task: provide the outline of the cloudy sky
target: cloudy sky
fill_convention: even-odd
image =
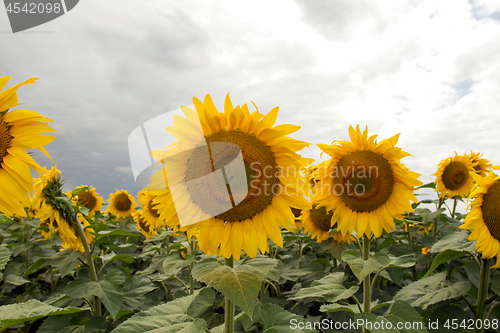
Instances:
[[[457,152],[480,151],[495,164],[500,164],[498,127],[500,115],[500,2],[471,0],[356,1],[347,0],[237,1],[83,0],[63,17],[24,32],[12,34],[6,12],[0,9],[1,76],[13,76],[11,84],[33,77],[41,78],[36,84],[24,87],[18,92],[24,108],[32,109],[54,120],[57,139],[47,147],[65,177],[68,190],[80,184],[93,185],[105,199],[116,189],[128,189],[134,196],[140,189],[133,178],[128,149],[128,136],[136,127],[154,117],[192,103],[193,95],[200,99],[210,93],[217,107],[222,107],[225,95],[229,93],[234,105],[255,101],[262,113],[280,105],[278,123],[298,124],[303,128],[292,137],[313,143],[302,154],[320,160],[317,144],[348,139],[348,125],[368,126],[370,134],[378,134],[381,140],[401,132],[398,146],[414,156],[402,160],[414,171],[421,173],[423,182],[430,182],[439,161]],[[50,166],[50,161],[39,153],[36,157],[40,164]]]

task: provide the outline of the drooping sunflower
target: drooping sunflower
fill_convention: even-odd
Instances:
[[[151,225],[149,221],[147,221],[144,215],[144,210],[136,210],[132,215],[133,218],[137,225],[137,229],[141,231],[143,235],[147,238],[153,237],[153,236],[157,235],[157,233]]]
[[[156,208],[167,221],[176,214],[182,227],[200,228],[199,246],[204,252],[217,253],[224,257],[239,260],[242,248],[251,257],[256,257],[258,247],[262,253],[268,252],[267,237],[279,246],[283,246],[280,226],[294,231],[294,216],[290,208],[309,209],[311,204],[302,196],[307,194],[305,181],[300,172],[302,168],[301,157],[297,152],[310,144],[287,137],[301,127],[292,125],[274,125],[278,114],[277,106],[265,115],[257,111],[250,113],[246,104],[234,107],[228,95],[225,100],[223,113],[218,112],[209,95],[202,102],[193,98],[196,111],[182,106],[185,117],[174,116],[174,125],[165,128],[179,140],[165,150],[152,152],[157,161],[163,161],[168,179],[168,189],[162,190],[171,194],[163,196],[168,200],[159,202]],[[241,167],[247,176],[241,174]]]
[[[135,210],[137,204],[133,196],[130,195],[127,190],[118,190],[114,193],[110,194],[110,198],[106,201],[110,202],[105,212],[106,213],[110,213],[120,218],[125,218],[131,215]]]
[[[24,207],[30,206],[30,195],[33,191],[33,181],[30,168],[40,173],[42,169],[25,150],[36,149],[50,157],[44,146],[53,141],[55,137],[41,134],[39,133],[56,132],[47,123],[54,121],[44,117],[33,111],[21,109],[8,112],[10,108],[18,106],[18,97],[16,92],[22,85],[34,83],[37,79],[33,78],[2,91],[11,76],[0,78],[0,201],[0,211],[10,216],[16,215],[27,216]]]
[[[302,211],[302,217],[305,235],[310,234],[311,239],[316,239],[318,243],[323,242],[331,236],[338,242],[345,242],[349,243],[355,240],[355,238],[349,234],[342,235],[341,232],[329,231],[337,228],[336,222],[332,227],[331,223],[333,215],[332,211],[327,212],[325,206],[320,206],[314,203],[311,209]]]
[[[320,149],[331,157],[328,163],[321,165],[313,174],[317,180],[316,187],[318,188],[313,201],[325,207],[327,211],[333,211],[332,224],[336,223],[343,235],[356,232],[358,238],[364,235],[370,237],[371,233],[378,237],[382,234],[382,230],[389,232],[396,229],[392,218],[401,218],[403,213],[414,211],[409,201],[418,202],[414,194],[415,186],[423,184],[417,179],[420,175],[411,171],[399,162],[402,158],[411,155],[396,147],[399,134],[378,143],[375,142],[377,135],[368,137],[368,128],[361,132],[358,125],[355,130],[351,125],[348,132],[352,141],[334,141],[331,145],[319,144]]]
[[[30,207],[35,216],[40,219],[40,225],[49,228],[45,231],[42,231],[42,235],[46,238],[50,238],[55,232],[59,235],[63,242],[63,248],[70,248],[75,251],[84,252],[83,244],[77,232],[69,219],[69,213],[61,203],[61,198],[66,198],[62,191],[62,174],[54,165],[49,171],[44,167],[40,176],[35,182],[34,187],[35,192]],[[89,228],[85,228],[85,234],[89,245],[94,239],[93,229]],[[85,227],[90,225],[82,214],[78,214],[78,221]]]
[[[144,189],[138,193],[138,200],[141,206],[142,212],[143,210],[142,216],[154,230],[165,226],[165,224],[161,222],[159,211],[154,207],[158,204],[154,202],[156,195],[152,194],[151,191]]]
[[[469,205],[470,211],[467,215],[463,224],[458,228],[472,230],[472,232],[467,239],[471,241],[476,241],[476,250],[482,253],[483,258],[488,259],[497,256],[497,263],[491,268],[500,268],[500,197],[500,177],[491,171],[486,177],[482,177],[474,173],[472,176],[476,182],[476,186],[469,196],[468,200],[473,200]]]
[[[471,161],[473,167],[477,174],[478,174],[484,177],[493,169],[493,166],[490,160],[483,158],[482,157],[482,153],[475,153],[471,151],[469,155],[468,155]]]
[[[74,203],[80,202],[82,206],[86,207],[89,211],[88,216],[92,218],[94,217],[96,212],[100,212],[102,208],[103,199],[96,191],[92,186],[82,185],[74,189],[76,190],[82,188],[86,187],[89,189],[82,190],[75,194],[72,199]],[[71,197],[71,192],[66,193],[68,197]]]
[[[435,191],[439,192],[439,197],[442,198],[449,197],[447,198],[460,197],[467,197],[470,193],[474,184],[474,180],[470,175],[476,172],[473,167],[471,159],[466,155],[458,155],[455,151],[455,157],[442,160],[438,165],[438,170],[431,176],[435,176],[437,178],[434,182],[436,185]]]

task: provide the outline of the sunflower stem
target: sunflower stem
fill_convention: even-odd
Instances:
[[[456,208],[458,200],[455,198],[454,201],[454,203],[451,217],[454,219],[455,217]]]
[[[232,302],[225,295],[224,317],[224,324],[225,326],[224,333],[233,333],[234,331],[234,306]],[[230,267],[231,268],[235,267],[234,266],[234,258],[231,256],[230,258],[226,258],[225,261],[225,265]]]
[[[190,294],[191,296],[194,292],[194,279],[192,275],[192,271],[194,267],[195,252],[196,246],[196,241],[195,239],[191,239],[190,246],[190,253],[193,259],[193,260],[190,265]]]
[[[371,309],[371,293],[370,278],[370,274],[368,274],[365,278],[363,284],[363,303],[364,313],[370,313]],[[370,239],[369,237],[365,235],[363,239],[363,252],[362,250],[363,259],[365,262],[369,259],[370,255]],[[363,328],[363,333],[364,333],[368,332],[367,328]]]
[[[438,231],[437,227],[439,218],[439,216],[438,216],[434,219],[433,232],[433,238],[436,238]],[[439,203],[437,209],[438,210],[439,210],[444,202],[444,198],[439,198]]]
[[[476,323],[474,331],[476,333],[484,333],[484,326],[482,325],[484,322],[484,316],[486,305],[486,300],[488,292],[489,283],[490,263],[490,259],[482,259],[479,286],[475,316],[474,321]],[[480,322],[480,325],[477,325],[479,322]],[[477,327],[480,326],[481,328]]]
[[[98,283],[98,276],[97,276],[93,258],[82,226],[77,217],[76,213],[71,215],[72,219],[73,219],[73,223],[80,238],[83,245],[87,261],[89,272],[89,276],[92,281]],[[99,297],[94,296],[94,303],[93,301],[94,306],[93,313],[94,311],[94,316],[99,317],[101,316],[101,303]]]

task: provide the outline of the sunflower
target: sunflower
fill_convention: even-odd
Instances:
[[[144,215],[144,210],[136,210],[132,215],[133,218],[137,225],[137,229],[141,231],[143,235],[147,238],[153,237],[153,236],[157,235],[157,233],[152,227],[149,221],[147,221]]]
[[[224,104],[224,113],[218,112],[209,95],[202,102],[193,98],[196,111],[182,106],[185,117],[174,116],[174,126],[166,127],[167,131],[177,137],[178,141],[164,150],[151,152],[157,161],[162,161],[168,176],[168,189],[163,190],[165,200],[154,206],[167,221],[176,214],[182,227],[200,228],[199,246],[204,252],[217,253],[224,257],[239,260],[242,248],[252,258],[257,255],[257,247],[263,253],[268,252],[267,237],[279,246],[283,246],[280,226],[294,232],[294,216],[290,208],[309,209],[311,204],[302,196],[308,193],[306,183],[300,172],[302,168],[301,157],[297,152],[310,144],[287,137],[301,127],[290,125],[274,126],[278,113],[278,106],[264,115],[257,111],[250,113],[246,104],[234,107],[228,95]],[[165,180],[152,180],[151,184],[166,186]],[[243,166],[247,177],[240,177]]]
[[[474,181],[470,174],[475,173],[471,159],[466,155],[458,155],[455,151],[455,157],[442,160],[438,165],[438,170],[431,176],[436,176],[435,184],[437,184],[435,191],[439,192],[439,197],[442,198],[449,197],[447,198],[460,197],[467,197],[470,193],[474,184]]]
[[[314,176],[317,180],[316,186],[318,189],[314,198],[315,202],[333,212],[331,225],[337,223],[339,230],[345,235],[355,231],[358,237],[365,235],[369,238],[372,232],[377,238],[381,235],[383,229],[389,232],[396,229],[392,218],[402,218],[402,214],[413,210],[410,201],[418,202],[414,194],[415,186],[423,184],[417,179],[420,175],[411,171],[400,163],[400,159],[411,155],[396,147],[399,134],[375,144],[376,135],[368,137],[368,128],[361,132],[358,125],[355,130],[351,125],[348,132],[352,141],[334,141],[331,145],[321,144],[317,145],[332,158],[328,162],[314,171]]]
[[[497,261],[493,268],[500,268],[500,261],[498,257],[500,254],[500,207],[498,204],[500,201],[500,177],[491,171],[485,178],[475,174],[471,174],[477,185],[470,195],[468,200],[475,199],[469,204],[470,210],[463,223],[459,228],[473,230],[467,240],[476,241],[476,250],[482,253],[483,258],[488,259],[497,256]]]
[[[118,190],[114,193],[110,194],[110,198],[108,200],[110,203],[107,208],[105,213],[110,213],[120,218],[125,218],[131,215],[135,210],[137,204],[134,198],[129,194],[127,190]]]
[[[155,208],[156,204],[154,200],[156,196],[149,191],[145,189],[138,193],[138,200],[141,206],[142,211],[143,211],[142,215],[143,217],[153,229],[158,229],[165,226],[165,224],[161,222],[160,215],[157,209]]]
[[[424,247],[421,249],[421,253],[424,255],[426,255],[430,252],[430,248],[426,247]]]
[[[89,210],[88,216],[92,218],[96,212],[100,212],[102,208],[103,200],[96,191],[92,186],[82,185],[74,189],[77,190],[86,187],[88,188],[86,190],[82,190],[75,194],[72,198],[72,200],[76,206],[77,201],[81,203],[81,205]],[[71,198],[72,192],[67,192],[66,195]]]
[[[40,176],[35,182],[34,187],[35,192],[30,207],[35,216],[40,219],[40,226],[46,227],[47,230],[42,230],[42,235],[46,238],[51,238],[53,234],[57,232],[63,241],[63,249],[68,248],[81,252],[84,252],[83,244],[77,233],[71,225],[71,221],[68,220],[68,214],[59,204],[58,200],[65,195],[62,192],[62,174],[54,165],[49,171],[44,167]],[[94,239],[93,231],[91,228],[85,228],[85,234],[89,245]],[[89,224],[83,215],[79,214],[77,216],[80,223],[85,227],[89,226]]]
[[[493,169],[492,163],[488,159],[482,158],[482,154],[480,153],[475,153],[471,151],[469,156],[468,154],[468,156],[471,161],[471,162],[476,173],[484,177]]]
[[[333,214],[331,211],[327,212],[325,206],[320,206],[314,203],[311,209],[302,211],[302,215],[304,230],[304,234],[310,234],[311,239],[316,239],[318,243],[322,242],[329,238],[330,234],[338,242],[345,242],[350,243],[351,240],[355,240],[355,238],[348,234],[344,235],[339,232],[330,232],[330,229],[334,229],[338,226],[335,223],[332,227],[331,224]]]
[[[30,206],[30,198],[28,194],[33,192],[33,180],[30,169],[31,168],[40,173],[42,169],[25,150],[36,149],[50,157],[48,153],[43,146],[53,141],[56,137],[40,134],[46,132],[56,132],[47,124],[53,120],[44,117],[33,111],[21,109],[8,112],[9,108],[18,106],[18,97],[16,92],[22,85],[34,83],[37,79],[33,78],[2,91],[10,77],[1,77],[0,82],[0,203],[0,211],[10,216],[16,215],[27,216],[24,207]]]

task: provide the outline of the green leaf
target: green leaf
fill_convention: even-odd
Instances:
[[[343,304],[333,303],[331,304],[323,305],[320,307],[320,311],[325,312],[341,312],[339,311],[349,312],[354,314],[359,313],[359,308],[354,304]]]
[[[7,263],[8,263],[10,259],[11,251],[5,246],[7,245],[1,245],[0,248],[0,270],[6,269],[5,268]]]
[[[343,285],[344,272],[337,272],[326,276],[319,280],[313,282],[311,287],[301,289],[292,297],[288,300],[293,300],[302,299],[308,297],[323,297],[326,301],[331,302],[335,302],[339,300],[348,298],[355,294],[359,288],[358,286],[353,286],[348,289]]]
[[[102,280],[98,282],[91,281],[87,287],[85,291],[93,295],[98,296],[112,317],[115,318],[117,314],[120,309],[123,302],[123,291],[121,287],[115,283],[106,280]]]
[[[199,262],[194,268],[192,272],[193,278],[210,286],[222,293],[230,300],[239,307],[251,318],[253,313],[254,305],[261,287],[262,282],[269,271],[270,266],[265,266],[262,270],[252,265],[242,265],[236,262],[234,268],[212,261]]]
[[[124,262],[129,264],[133,262],[134,258],[133,256],[124,254],[118,254],[118,255],[113,252],[110,253],[106,255],[102,255],[101,258],[102,259],[104,263],[111,262],[116,260],[120,260]]]
[[[426,208],[417,208],[419,209],[415,209],[415,213],[422,217],[424,223],[425,222],[429,222],[434,221],[434,219],[440,215],[440,214],[446,210],[445,208],[441,208],[434,212],[433,212]]]
[[[0,332],[3,332],[12,326],[25,322],[42,318],[48,316],[78,313],[87,309],[83,309],[70,307],[64,308],[58,308],[41,302],[37,300],[30,300],[24,303],[19,303],[2,306],[0,308],[0,321],[1,325]]]
[[[450,261],[457,258],[461,257],[465,255],[465,252],[460,252],[449,249],[443,252],[439,253],[435,258],[432,265],[424,276],[423,278],[425,278],[431,274],[438,266],[442,264]]]
[[[180,332],[185,333],[205,332],[206,324],[204,320],[199,318],[195,319],[188,314],[188,310],[198,295],[193,294],[152,308],[146,311],[140,312],[127,320],[114,329],[112,333],[165,333],[169,332],[176,333]]]
[[[124,271],[118,268],[113,268],[113,269],[106,273],[103,279],[112,283],[119,285],[123,285],[126,281],[127,277]]]
[[[434,189],[436,188],[436,184],[434,182],[430,182],[432,183],[428,183],[420,186],[417,188],[430,188]]]
[[[259,257],[247,260],[242,263],[244,265],[254,267],[265,273],[265,277],[268,278],[274,277],[272,280],[278,282],[280,277],[276,281],[277,268],[280,262],[279,260],[273,258],[267,257]]]
[[[91,282],[88,278],[79,278],[69,282],[66,286],[64,293],[74,299],[79,298],[88,298],[94,295],[92,293],[93,289],[91,287],[89,291],[89,286]]]
[[[379,252],[370,257],[367,261],[363,260],[359,255],[357,251],[351,250],[347,250],[342,253],[342,260],[348,263],[349,266],[358,279],[359,281],[363,281],[365,277],[372,273],[377,271],[387,266],[391,263],[391,258],[387,254]]]
[[[136,233],[132,233],[122,229],[114,229],[116,230],[111,230],[99,231],[96,236],[96,240],[98,240],[104,237],[113,236],[135,236],[138,234]]]
[[[18,286],[23,285],[27,283],[30,283],[31,281],[24,278],[23,277],[12,274],[8,274],[4,276],[5,283],[9,283]]]
[[[422,320],[422,317],[407,303],[403,301],[395,301],[384,315],[380,316],[370,313],[361,313],[355,315],[355,320],[363,323],[363,327],[367,328],[372,333],[392,333],[396,332],[407,333],[424,333],[428,332]]]
[[[475,255],[476,251],[475,247],[476,241],[472,242],[468,240],[469,232],[466,230],[460,230],[447,235],[437,242],[432,246],[430,252],[435,253],[443,252],[447,250],[464,251],[468,252]]]
[[[165,258],[162,269],[163,273],[168,277],[175,275],[184,267],[186,267],[190,265],[193,261],[193,257],[189,257],[189,258],[185,260],[181,258],[177,255],[173,253]]]
[[[398,256],[400,257],[390,258],[392,259],[388,266],[385,267],[387,268],[391,267],[400,268],[406,268],[414,266],[416,261],[415,256],[414,254],[406,254],[408,255]]]
[[[446,281],[447,272],[442,272],[441,273],[418,280],[404,287],[397,292],[393,299],[406,301],[414,307],[420,306],[422,309],[426,309],[430,305],[437,303],[441,301],[458,297],[467,293],[471,286],[469,282],[465,281],[457,282],[453,283],[453,282]]]
[[[262,323],[262,332],[271,333],[288,333],[292,331],[297,333],[302,332],[317,332],[317,330],[312,327],[313,323],[307,322],[303,317],[287,311],[276,305],[272,304],[264,304],[258,310]]]
[[[215,291],[211,288],[202,288],[194,300],[189,306],[187,312],[191,317],[195,318],[199,317],[206,311],[214,305],[215,297]]]
[[[44,258],[40,258],[32,264],[23,275],[23,277],[27,277],[28,276],[33,272],[45,264],[45,260]]]
[[[127,280],[125,284],[123,289],[124,293],[124,298],[130,301],[138,303],[142,301],[146,298],[146,294],[158,288],[152,283],[150,279],[139,275],[136,275]]]
[[[70,249],[66,249],[57,253],[46,259],[46,263],[55,267],[58,269],[61,276],[64,276],[71,271],[80,264],[80,261],[78,260],[80,253],[76,251],[71,251]]]
[[[89,319],[82,315],[81,316],[86,319],[81,322],[75,322],[75,317],[68,315],[63,315],[59,316],[53,316],[46,319],[44,321],[37,332],[38,333],[101,333],[106,331],[107,326],[104,317],[92,317]]]

